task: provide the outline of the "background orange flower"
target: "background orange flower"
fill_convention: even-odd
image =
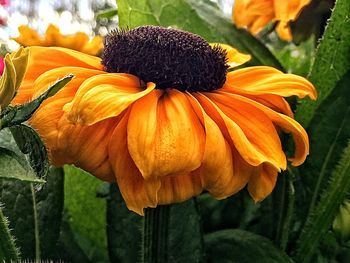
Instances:
[[[263,29],[269,22],[277,22],[276,31],[280,38],[286,41],[292,41],[292,36],[289,24],[290,22],[295,20],[301,12],[302,8],[309,4],[311,0],[291,0],[287,1],[283,0],[235,0],[234,2],[232,19],[238,27],[246,27],[251,33],[255,35]]]
[[[52,24],[50,24],[47,29],[44,36],[40,36],[36,31],[24,25],[20,26],[18,29],[20,33],[20,37],[12,38],[21,45],[26,46],[53,46],[69,48],[75,50],[88,54],[92,55],[96,55],[102,50],[103,46],[103,40],[101,36],[95,36],[90,40],[87,34],[82,32],[78,32],[73,35],[61,35],[59,28]]]

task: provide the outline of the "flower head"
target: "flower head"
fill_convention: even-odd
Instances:
[[[0,78],[0,110],[6,107],[11,101],[15,95],[17,90],[20,85],[25,74],[28,60],[28,50],[21,48],[19,50],[11,54],[6,54],[5,58],[3,62],[3,70],[2,74]]]
[[[232,17],[235,23],[239,27],[246,27],[252,34],[256,34],[271,21],[277,21],[276,31],[282,40],[292,41],[292,36],[289,24],[292,21],[296,20],[302,9],[312,1],[310,0],[291,0],[287,1],[283,0],[235,0],[233,8],[233,13]]]
[[[45,46],[49,47],[52,46],[63,47],[79,51],[88,54],[92,55],[96,55],[102,50],[103,46],[103,42],[102,37],[96,36],[89,40],[89,38],[86,34],[82,32],[78,32],[73,35],[62,35],[59,30],[59,28],[52,24],[50,24],[47,29],[44,37],[41,37],[36,31],[32,29],[27,26],[23,25],[18,28],[20,35],[19,37],[13,39],[21,45],[26,46]]]
[[[292,134],[295,142],[295,155],[290,158],[293,165],[301,165],[309,152],[308,136],[305,131],[293,118],[293,113],[283,96],[316,97],[315,89],[306,79],[292,74],[285,74],[271,67],[250,67],[228,72],[228,66],[245,62],[249,57],[228,46],[211,46],[197,35],[174,29],[147,26],[128,31],[116,31],[108,37],[102,59],[71,50],[60,48],[31,47],[28,72],[16,98],[16,103],[35,97],[52,82],[68,73],[73,73],[76,77],[53,97],[45,101],[30,121],[47,143],[53,163],[57,165],[72,163],[107,181],[117,181],[128,208],[141,214],[144,208],[186,200],[206,190],[219,199],[226,198],[248,185],[248,191],[255,201],[260,201],[270,194],[275,184],[278,172],[287,168],[287,159],[278,134],[281,130]]]

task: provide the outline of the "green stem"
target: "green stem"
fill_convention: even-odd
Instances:
[[[142,237],[143,241],[142,252],[142,263],[160,263],[167,262],[167,252],[168,232],[169,222],[170,206],[159,206],[153,209],[146,209],[144,218],[143,223],[143,233]]]
[[[0,207],[0,261],[15,261],[19,261],[19,252],[15,245],[14,239],[12,236],[8,227],[8,222],[2,211],[1,206]]]
[[[30,184],[31,189],[33,206],[34,225],[35,239],[35,257],[37,262],[40,262],[41,255],[40,254],[40,243],[39,234],[38,217],[37,213],[36,200],[35,191],[33,183]]]
[[[293,173],[288,167],[287,181],[288,179],[288,202],[287,209],[285,217],[281,234],[281,237],[280,246],[283,251],[285,251],[287,246],[290,230],[291,223],[293,218],[295,199],[294,178],[295,178]]]
[[[278,194],[279,203],[278,208],[277,210],[279,211],[277,220],[278,220],[277,226],[277,230],[275,238],[276,242],[279,242],[281,238],[283,225],[285,201],[286,191],[286,175],[287,174],[283,173],[280,178],[281,184],[281,188],[280,186],[281,192],[279,196]]]

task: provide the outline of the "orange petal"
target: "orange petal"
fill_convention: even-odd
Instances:
[[[293,39],[292,33],[288,22],[284,22],[282,21],[278,23],[276,27],[276,31],[278,35],[282,40],[287,41],[292,41]]]
[[[286,158],[282,148],[279,136],[272,122],[264,112],[249,103],[243,103],[233,97],[228,97],[218,91],[217,93],[206,93],[207,97],[213,101],[222,111],[225,115],[239,126],[242,130],[247,138],[256,150],[265,157],[266,160],[276,167],[276,169],[286,169]]]
[[[227,64],[228,64],[230,68],[232,68],[243,64],[251,60],[251,56],[247,54],[241,53],[236,49],[230,46],[230,45],[218,43],[210,43],[211,48],[212,47],[219,46],[224,50],[226,51]]]
[[[63,114],[63,109],[64,105],[72,101],[75,94],[78,88],[85,79],[100,73],[104,73],[105,72],[95,70],[73,67],[62,67],[47,71],[38,78],[32,88],[33,93],[30,99],[41,94],[52,84],[56,81],[69,73],[74,73],[75,77],[62,89],[58,93],[44,101],[36,112],[32,117],[30,121],[32,125],[44,138],[46,142],[50,147],[52,149],[57,149],[57,144],[58,122],[61,118]]]
[[[238,106],[236,111],[232,106],[232,108],[222,103],[225,103],[223,96],[219,97],[211,93],[206,93],[205,96],[201,94],[195,94],[195,96],[208,114],[217,124],[219,126],[225,137],[237,150],[246,162],[253,166],[257,166],[265,162],[269,162],[278,169],[285,169],[286,165],[285,157],[281,147],[279,138],[276,131],[271,122],[261,111],[248,106],[242,109]],[[233,102],[227,102],[231,104]],[[216,106],[213,101],[217,104]]]
[[[11,38],[21,45],[26,46],[38,45],[42,45],[43,43],[43,41],[38,33],[34,30],[25,25],[23,25],[18,27],[19,33],[20,31],[20,36],[16,38]]]
[[[239,27],[247,27],[249,31],[255,35],[274,18],[274,13],[272,0],[262,0],[258,1],[250,0],[235,0],[233,7],[233,16],[232,18],[235,24]]]
[[[197,170],[187,174],[181,174],[170,176],[166,176],[161,178],[161,186],[158,192],[158,204],[162,205],[175,203],[182,202],[189,199],[194,196],[200,194],[203,190],[199,171]]]
[[[233,153],[229,144],[224,137],[218,126],[205,112],[195,98],[190,95],[191,103],[197,115],[205,129],[206,138],[205,149],[202,164],[200,168],[200,172],[203,188],[209,191],[215,198],[222,199],[227,197],[239,191],[245,186],[249,179],[249,170],[246,163],[244,169],[240,169],[245,163],[234,148]]]
[[[262,201],[264,199],[271,193],[275,186],[277,179],[278,172],[277,171],[274,167],[272,167],[267,164],[263,164],[261,168],[261,172],[257,173],[254,174],[250,179],[248,185],[248,191],[251,196],[254,200],[256,202]]]
[[[284,131],[292,133],[293,138],[295,142],[295,156],[289,160],[292,161],[292,165],[297,166],[304,162],[309,152],[309,142],[307,133],[304,129],[298,122],[291,118],[282,114],[278,113],[267,107],[259,103],[239,95],[224,93],[228,97],[252,105],[258,109],[264,112],[271,120],[276,125],[280,126]]]
[[[267,15],[262,15],[254,17],[250,26],[249,25],[249,30],[253,35],[257,35],[265,26],[273,20],[273,15],[271,14]]]
[[[265,94],[261,95],[242,95],[268,107],[277,112],[283,113],[284,114],[292,118],[294,116],[293,112],[290,107],[289,103],[282,97],[277,95],[269,94]]]
[[[160,187],[160,180],[144,180],[139,170],[138,170],[129,153],[127,145],[127,125],[129,116],[128,111],[118,124],[112,135],[109,146],[109,160],[115,174],[119,188],[128,208],[133,211],[143,216],[143,209],[147,207],[156,207],[158,201],[157,198],[157,193]]]
[[[312,99],[316,99],[317,95],[315,88],[309,81],[302,77],[296,75],[283,73],[271,67],[265,66],[256,66],[236,70],[228,73],[223,90],[228,90],[234,93],[235,91],[253,95],[266,94],[272,94],[286,97],[295,95],[301,98],[308,96]]]
[[[50,24],[47,28],[45,34],[45,46],[61,46],[59,43],[62,36],[60,33],[59,28],[52,24]]]
[[[155,88],[155,84],[149,82],[146,89],[141,85],[141,81],[136,77],[132,75],[119,73],[106,73],[87,79],[80,87],[72,103],[66,105],[64,109],[68,114],[68,118],[73,122],[86,125],[90,125],[105,119],[117,116],[134,102],[151,92]]]
[[[108,149],[109,141],[115,127],[118,123],[116,119],[110,119],[91,126],[82,126],[78,124],[71,124],[66,118],[62,117],[58,123],[58,134],[56,147],[53,153],[59,154],[59,156],[65,156],[71,160],[73,164],[89,172],[100,179],[111,182],[115,180],[112,170],[108,161]]]
[[[74,50],[58,47],[29,47],[30,51],[30,55],[29,62],[31,68],[33,68],[31,72],[26,74],[33,74],[37,76],[51,69],[64,66],[71,66],[87,68],[92,69],[102,70],[103,68],[100,57],[91,56]]]
[[[103,48],[103,38],[99,36],[94,36],[89,42],[85,43],[85,44],[81,50],[81,52],[92,55],[95,55],[99,53]]]
[[[50,98],[42,103],[40,107],[29,120],[30,125],[37,131],[44,142],[49,151],[50,158],[53,165],[57,166],[61,166],[67,163],[71,163],[71,159],[65,155],[61,156],[55,154],[55,152],[58,148],[58,142],[59,126],[58,124],[63,115],[62,107],[73,98],[71,97],[62,97],[54,100]]]
[[[182,173],[186,174],[196,169],[200,166],[203,155],[204,147],[204,131],[188,100],[187,96],[183,93],[174,89],[164,91],[156,90],[134,103],[131,110],[128,126],[128,147],[130,154],[136,165],[145,179]]]
[[[311,2],[311,0],[295,0],[291,1],[279,0],[274,0],[275,18],[277,20],[286,22],[293,21],[297,18],[303,8]]]
[[[105,72],[100,70],[88,69],[80,67],[60,67],[48,71],[39,76],[34,82],[33,95],[32,97],[33,99],[40,95],[44,92],[53,84],[58,80],[69,74],[73,74],[74,76],[72,80],[62,89],[53,97],[56,98],[62,96],[70,96],[73,98],[80,85],[87,79],[100,74],[105,74]]]
[[[76,34],[69,36],[62,36],[60,39],[60,43],[59,41],[58,46],[64,47],[76,50],[81,50],[85,44],[86,43],[89,41],[89,38],[85,33],[81,32],[77,32]]]
[[[29,47],[29,57],[27,70],[25,76],[16,96],[12,104],[18,104],[30,101],[34,93],[34,87],[33,83],[40,75],[52,69],[63,67],[78,67],[97,70],[102,70],[102,66],[99,58],[91,56],[75,51],[67,49],[62,48],[58,48],[36,47]],[[73,72],[67,72],[68,74]]]

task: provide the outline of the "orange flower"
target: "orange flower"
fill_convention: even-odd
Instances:
[[[238,27],[246,27],[251,33],[255,35],[269,23],[269,22],[274,21],[278,22],[276,29],[276,31],[282,40],[288,41],[292,41],[292,36],[289,23],[297,18],[303,8],[310,3],[311,0],[239,0],[235,0],[234,2],[232,19]]]
[[[69,73],[73,73],[76,77],[53,97],[46,100],[30,120],[31,125],[41,134],[50,150],[51,159],[55,165],[74,164],[107,181],[117,181],[128,208],[142,215],[144,208],[184,201],[206,190],[216,198],[222,199],[232,195],[248,185],[248,191],[255,201],[260,201],[270,194],[275,185],[278,172],[287,168],[287,161],[279,137],[279,130],[291,133],[295,141],[296,155],[290,159],[293,165],[303,164],[309,150],[308,136],[305,131],[293,118],[293,113],[283,96],[316,97],[315,89],[306,79],[292,74],[285,74],[273,68],[264,66],[252,67],[227,72],[228,64],[241,63],[250,58],[228,46],[211,46],[199,36],[183,31],[150,26],[145,26],[128,31],[118,31],[108,35],[102,59],[63,48],[30,47],[29,68],[16,98],[16,104],[34,98],[40,94],[53,82]],[[227,61],[225,49],[229,52],[231,61]]]
[[[27,26],[23,25],[18,28],[20,35],[19,37],[13,39],[21,45],[26,46],[52,46],[63,47],[79,51],[88,54],[92,55],[96,55],[102,50],[103,46],[103,40],[101,36],[96,36],[89,40],[89,38],[85,33],[81,32],[77,32],[76,34],[72,35],[65,36],[60,33],[59,28],[54,25],[50,24],[47,29],[44,37],[41,37],[36,31],[32,29]]]

